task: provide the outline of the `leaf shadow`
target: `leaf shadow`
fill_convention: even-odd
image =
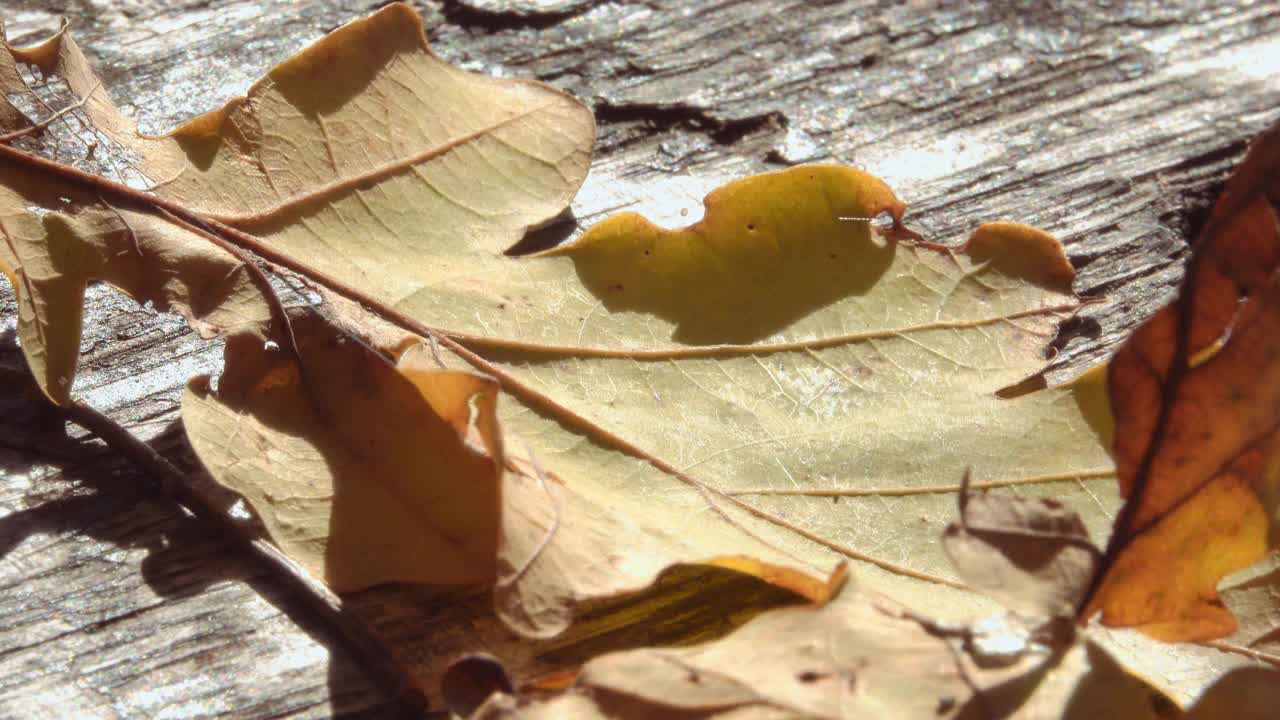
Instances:
[[[980,693],[974,693],[955,716],[955,720],[984,720],[1011,716],[1029,700],[1052,669],[1061,662],[1062,653],[1055,653],[1028,671],[995,686],[983,689]]]
[[[258,566],[228,539],[160,494],[152,480],[94,438],[74,436],[58,411],[48,403],[23,370],[27,382],[12,382],[18,372],[5,362],[6,391],[0,400],[0,478],[26,476],[31,485],[24,498],[29,506],[0,518],[0,563],[27,540],[42,537],[86,537],[123,550],[146,550],[139,573],[150,590],[170,603],[200,602],[196,598],[217,586],[240,582],[248,586],[318,644],[328,649],[327,672],[334,715],[395,717],[397,708],[344,649],[342,641],[282,582]],[[150,444],[187,471],[193,456],[176,420]],[[13,353],[12,332],[0,338],[0,360]],[[203,613],[227,612],[209,602]],[[211,621],[210,632],[217,631],[216,621]],[[41,474],[33,471],[41,466],[48,470]],[[113,568],[108,574],[129,572]],[[124,615],[134,608],[119,608]]]
[[[552,249],[562,244],[581,227],[580,223],[571,208],[567,208],[559,214],[538,226],[528,229],[521,239],[506,250],[504,254],[511,257],[520,257]]]
[[[1116,697],[1118,691],[1115,678],[1120,678],[1131,686],[1126,690],[1146,695],[1146,701],[1150,703],[1153,717],[1173,718],[1181,715],[1176,703],[1156,689],[1135,677],[1114,659],[1092,642],[1085,645],[1089,659],[1090,671],[1076,685],[1066,704],[1062,717],[1105,717],[1111,714],[1117,702]]]
[[[691,345],[746,344],[762,340],[812,313],[846,297],[862,295],[870,291],[892,264],[898,244],[871,232],[851,232],[837,244],[808,246],[768,268],[754,267],[746,272],[682,274],[645,272],[643,257],[635,257],[636,248],[626,247],[615,250],[567,252],[581,282],[609,312],[637,312],[653,314],[676,325],[673,340]]]

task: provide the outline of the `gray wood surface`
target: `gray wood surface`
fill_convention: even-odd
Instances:
[[[455,0],[419,4],[435,51],[470,69],[548,80],[594,105],[600,127],[593,177],[575,209],[581,220],[620,203],[689,204],[692,189],[790,162],[825,159],[853,164],[885,177],[911,206],[908,223],[936,241],[959,242],[981,220],[1012,219],[1039,225],[1061,236],[1079,273],[1078,290],[1107,297],[1067,328],[1058,362],[1067,374],[1106,354],[1130,327],[1166,299],[1180,276],[1186,238],[1250,137],[1280,117],[1280,3],[1046,2],[900,3],[654,0],[612,2]],[[395,710],[364,672],[285,590],[224,540],[154,492],[148,478],[50,412],[19,370],[12,290],[0,287],[0,718],[319,717],[345,713],[390,716]],[[376,4],[355,2],[75,0],[0,0],[0,12],[16,44],[40,39],[65,15],[118,103],[156,133],[239,94],[270,65]],[[220,348],[197,340],[178,320],[135,306],[98,287],[88,301],[79,394],[190,470],[192,463],[178,424],[176,397],[187,376],[217,370]],[[503,643],[500,631],[487,622],[484,596],[443,597],[421,590],[386,589],[353,598],[354,606],[383,633],[403,639],[406,663],[425,665],[458,649]]]

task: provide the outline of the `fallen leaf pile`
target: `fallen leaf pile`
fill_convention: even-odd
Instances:
[[[999,394],[1035,385],[1060,323],[1079,310],[1071,266],[1054,237],[1015,222],[986,223],[960,246],[928,242],[904,227],[905,204],[881,180],[852,168],[817,164],[740,179],[709,194],[702,221],[668,231],[631,212],[607,218],[553,250],[517,258],[504,251],[566,208],[589,170],[595,120],[578,100],[543,84],[463,73],[429,52],[414,11],[397,3],[341,28],[271,71],[242,97],[161,137],[144,137],[114,108],[68,33],[0,55],[0,98],[29,94],[20,65],[65,78],[81,113],[148,184],[145,192],[0,144],[0,263],[19,300],[19,336],[35,380],[55,404],[73,404],[84,288],[96,280],[183,315],[202,336],[227,338],[221,375],[191,378],[181,406],[187,437],[210,475],[246,498],[278,546],[339,592],[393,582],[492,588],[493,613],[532,646],[581,636],[585,614],[611,602],[610,622],[647,627],[672,609],[666,600],[625,609],[675,571],[706,589],[683,598],[734,618],[708,642],[685,648],[600,648],[558,696],[521,696],[495,660],[460,666],[443,692],[479,717],[964,717],[981,715],[1163,717],[1179,710],[1074,623],[1101,609],[1104,621],[1173,641],[1221,639],[1236,628],[1214,591],[1221,578],[1266,556],[1276,512],[1277,297],[1273,272],[1280,258],[1271,193],[1275,140],[1255,145],[1202,233],[1181,298],[1140,328],[1109,365],[1110,412],[1095,383]],[[770,610],[712,592],[726,573],[778,589],[796,607]],[[287,309],[272,288],[273,275],[319,288],[325,303]],[[0,136],[29,142],[46,124],[0,102]],[[434,694],[444,667],[417,679]],[[707,640],[695,630],[667,642]],[[1103,554],[1088,539],[1111,536]]]

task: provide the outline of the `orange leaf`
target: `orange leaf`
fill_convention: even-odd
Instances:
[[[1231,634],[1237,624],[1218,596],[1217,584],[1226,575],[1264,558],[1270,547],[1280,503],[1280,278],[1280,233],[1272,203],[1280,198],[1280,127],[1257,139],[1221,195],[1197,242],[1178,298],[1142,325],[1114,356],[1109,378],[1116,423],[1114,451],[1122,494],[1127,497],[1082,619],[1101,609],[1105,625],[1135,627],[1163,641],[1207,640]]]

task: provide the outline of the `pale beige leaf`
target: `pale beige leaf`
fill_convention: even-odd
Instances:
[[[1084,513],[1086,526],[1102,528],[1115,501],[1094,483],[1110,465],[1070,390],[1053,390],[1007,400],[994,393],[1039,371],[1057,326],[1080,306],[1070,289],[1071,269],[1056,241],[1036,230],[1003,222],[980,228],[963,248],[895,241],[874,230],[867,218],[884,212],[898,222],[904,206],[882,182],[850,168],[819,166],[760,176],[713,194],[703,228],[675,234],[704,244],[665,241],[664,249],[701,257],[659,267],[654,288],[672,266],[670,297],[634,303],[625,284],[649,278],[640,244],[601,274],[583,240],[552,255],[518,260],[501,253],[527,229],[556,215],[576,190],[587,170],[593,121],[581,103],[541,84],[474,76],[449,67],[425,49],[419,19],[407,6],[393,5],[336,32],[272,71],[242,98],[165,136],[132,142],[159,195],[261,238],[272,256],[315,275],[328,275],[431,326],[445,328],[483,355],[432,347],[452,369],[472,365],[498,378],[511,394],[498,408],[513,443],[504,484],[503,522],[496,597],[500,614],[518,631],[543,637],[564,630],[584,603],[645,587],[667,566],[750,556],[763,574],[824,576],[846,558],[866,585],[941,616],[966,617],[985,602],[958,585],[935,538],[954,507],[948,489],[968,467],[985,483],[1021,483],[1020,492],[1060,495]]]
[[[298,260],[356,283],[360,287],[396,302],[422,292],[444,278],[479,274],[528,229],[556,215],[566,206],[587,173],[594,131],[593,115],[573,97],[542,83],[477,75],[448,65],[427,48],[419,17],[409,6],[397,3],[342,27],[273,69],[241,99],[191,121],[143,149],[148,169],[157,180],[156,193],[258,235]],[[399,267],[393,275],[367,257],[378,257]],[[444,246],[462,253],[441,264]]]
[[[509,495],[529,498],[505,536],[498,607],[520,631],[543,636],[564,629],[580,601],[642,588],[666,565],[742,555],[824,577],[839,560],[853,558],[869,584],[952,616],[965,615],[981,601],[937,583],[956,583],[934,537],[952,509],[946,493],[844,499],[814,494],[888,487],[923,492],[971,466],[979,479],[998,483],[1040,478],[1085,511],[1087,525],[1105,525],[1108,498],[1084,487],[1109,465],[1069,391],[1051,391],[1005,401],[993,393],[1038,371],[1058,322],[1079,306],[1069,289],[1071,270],[1055,240],[1025,227],[1001,223],[981,229],[963,250],[887,241],[864,218],[883,212],[898,217],[903,206],[881,182],[848,168],[812,167],[750,181],[750,193],[725,190],[715,233],[729,268],[785,309],[749,347],[710,347],[679,340],[679,323],[637,307],[610,309],[579,252],[519,260],[500,254],[524,229],[555,215],[578,187],[587,167],[593,122],[584,107],[564,94],[536,83],[482,78],[450,68],[425,49],[418,18],[406,6],[393,5],[339,30],[274,70],[241,99],[139,149],[158,193],[262,237],[276,254],[336,278],[431,325],[476,336],[468,341],[488,357],[475,366],[498,377],[521,401],[500,403],[507,429],[530,444]],[[710,287],[703,269],[682,276],[680,293]],[[821,289],[816,293],[770,291],[771,262],[788,287]],[[750,315],[755,295],[729,292],[739,315]]]

